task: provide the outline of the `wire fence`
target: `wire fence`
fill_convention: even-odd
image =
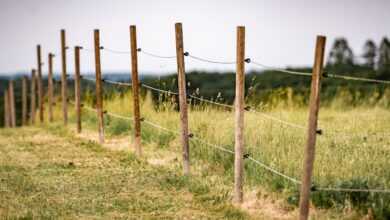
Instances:
[[[370,193],[390,193],[390,189],[368,189],[352,188],[330,187],[324,187],[313,185],[312,191],[337,192]],[[287,180],[295,185],[301,185],[301,181],[296,178],[290,176],[285,174],[257,159],[256,159],[249,155],[244,155],[244,159],[245,158],[257,165],[277,176],[281,177]],[[236,153],[227,147],[221,146],[207,141],[202,138],[195,135],[191,133],[190,136],[191,139],[196,141],[207,146],[226,153],[233,155]],[[179,135],[181,134],[179,130],[174,130],[163,126],[149,120],[143,119],[142,122],[153,127],[158,129],[175,135]],[[116,118],[130,121],[134,120],[133,118],[128,116],[124,116],[110,112],[106,112],[106,114]],[[92,112],[96,112],[96,109],[89,107],[83,107]]]
[[[301,185],[302,183],[296,178],[286,174],[283,172],[253,157],[249,155],[244,155],[244,158],[256,165],[268,171],[274,175],[276,175],[296,185]],[[324,187],[314,185],[312,191],[337,192],[355,192],[378,193],[390,193],[390,189],[351,188],[333,187]],[[303,130],[306,130],[306,126],[284,120],[248,106],[244,110],[258,115],[264,118],[281,124],[290,127]],[[287,74],[312,77],[312,73],[298,71],[288,70],[263,64],[255,60],[246,57],[245,62],[251,65],[269,70]],[[373,83],[390,84],[390,81],[351,76],[344,74],[322,73],[324,77],[328,78]],[[235,151],[231,150],[232,147],[217,145],[219,144],[212,143],[194,134],[191,134],[190,139],[198,142],[202,144],[228,154],[235,155]],[[184,52],[183,56],[202,62],[214,64],[227,65],[233,65],[237,63],[236,61],[215,60],[193,55],[189,52]],[[222,103],[216,101],[193,95],[186,95],[190,98],[206,103],[225,108],[234,109],[233,105]],[[177,135],[181,135],[180,131],[168,128],[147,119],[142,119],[142,123],[146,124],[163,131]],[[167,60],[177,58],[177,56],[161,55],[146,51],[138,47],[137,52],[150,57]],[[145,83],[141,83],[140,86],[151,91],[171,95],[179,95],[179,93],[154,87]],[[102,78],[102,82],[113,85],[120,86],[131,87],[133,83],[120,82]],[[106,115],[122,120],[133,121],[134,117],[120,115],[115,113],[104,111]],[[101,50],[114,54],[125,55],[130,54],[130,51],[117,50],[105,47],[100,47]],[[92,112],[97,112],[97,109],[83,105],[83,109]],[[96,78],[83,76],[82,79],[92,82],[96,82]],[[93,53],[95,49],[83,48],[85,51]],[[322,134],[322,130],[318,129],[316,134]],[[334,135],[334,132],[327,132]],[[70,103],[74,105],[71,101]]]

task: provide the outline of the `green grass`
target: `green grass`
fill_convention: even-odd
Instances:
[[[321,108],[319,118],[319,127],[324,133],[318,137],[316,148],[316,156],[313,177],[314,184],[319,187],[386,188],[390,188],[390,174],[388,170],[390,162],[386,156],[390,149],[390,135],[389,131],[390,117],[390,111],[385,108],[367,105],[355,107],[349,107],[340,103],[349,97],[342,95],[332,103]],[[292,177],[300,179],[302,174],[302,164],[306,129],[293,128],[263,117],[259,114],[253,113],[245,113],[245,152],[268,165]],[[190,131],[196,135],[212,143],[223,146],[232,150],[234,145],[234,113],[228,110],[205,105],[199,105],[189,110],[189,121]],[[341,210],[351,207],[364,213],[369,209],[373,209],[378,218],[390,216],[390,196],[381,194],[343,193],[334,193],[314,192],[313,197],[314,206]],[[298,187],[289,181],[274,175],[248,160],[245,165],[246,180],[245,185],[250,188],[263,187],[270,191],[280,192],[291,204],[296,204]],[[191,158],[212,164],[215,170],[222,171],[229,181],[233,182],[233,156],[192,140],[191,145]],[[179,130],[179,113],[174,110],[177,106],[169,101],[161,103],[157,108],[152,102],[148,93],[141,104],[142,117],[173,130]],[[144,123],[143,128],[143,141],[157,143],[161,146],[167,146],[175,152],[180,152],[180,142],[176,136],[154,128]],[[306,126],[308,109],[300,107],[292,107],[284,105],[278,108],[262,112],[286,121]],[[108,111],[130,116],[132,107],[131,94],[127,93],[123,96],[110,99],[105,105]],[[170,96],[165,96],[162,100],[171,100]]]
[[[1,130],[1,176],[11,186],[0,194],[12,199],[0,205],[3,216],[18,217],[105,218],[123,218],[130,216],[136,218],[218,218],[245,219],[258,217],[262,219],[296,219],[298,196],[298,187],[289,181],[277,176],[247,160],[245,164],[245,203],[243,209],[237,209],[230,205],[233,177],[233,156],[194,140],[190,144],[192,178],[183,177],[181,173],[181,145],[179,136],[155,128],[145,123],[142,124],[142,141],[145,157],[138,158],[126,151],[110,151],[94,142],[76,138],[72,131],[74,116],[72,112],[68,129],[64,129],[59,122],[39,128]],[[390,149],[389,129],[390,113],[386,108],[363,106],[353,108],[335,103],[320,109],[319,126],[325,134],[318,136],[313,179],[315,185],[354,188],[390,188],[389,160],[386,156]],[[245,152],[277,170],[297,179],[301,179],[303,155],[306,129],[293,128],[265,118],[255,113],[245,113]],[[359,219],[371,209],[377,219],[385,219],[390,217],[390,199],[388,195],[369,193],[336,193],[312,192],[312,218],[317,219]],[[191,132],[209,142],[232,149],[234,145],[234,112],[202,104],[189,109],[189,124]],[[174,109],[178,108],[169,96],[158,97],[166,101],[157,106],[153,104],[149,93],[141,101],[141,114],[145,119],[172,130],[179,130],[179,113]],[[109,140],[126,140],[125,149],[131,146],[132,123],[105,115],[105,132]],[[305,126],[307,119],[307,108],[286,105],[265,112],[260,104],[257,109],[280,119]],[[105,110],[125,116],[132,116],[131,93],[111,97],[104,102]],[[96,137],[96,114],[83,110],[83,133]],[[42,141],[34,137],[50,132],[51,141]],[[23,157],[34,155],[34,163],[30,166]],[[119,144],[108,144],[109,148],[120,149]],[[56,113],[57,120],[61,116],[58,109]],[[28,138],[22,138],[23,131]]]
[[[74,138],[70,132],[63,129],[58,125],[52,125],[47,128],[26,128],[11,130],[0,130],[0,219],[11,219],[114,219],[174,219],[193,218],[197,219],[208,218],[247,219],[248,215],[230,205],[228,192],[221,187],[217,188],[207,179],[201,178],[195,176],[188,178],[181,175],[180,165],[167,167],[151,165],[143,158],[138,159],[130,152],[108,150],[93,142]]]

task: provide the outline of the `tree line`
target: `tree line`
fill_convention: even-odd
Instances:
[[[373,70],[382,71],[388,71],[390,68],[390,42],[388,38],[384,36],[378,46],[372,39],[368,39],[363,46],[363,53],[359,55],[355,55],[353,51],[349,45],[347,39],[343,37],[335,39],[335,40],[329,53],[329,58],[326,66],[337,68],[347,66],[362,65]]]

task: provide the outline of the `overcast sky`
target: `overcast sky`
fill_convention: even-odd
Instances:
[[[335,37],[343,36],[347,38],[355,53],[359,54],[366,39],[370,38],[378,43],[384,35],[390,36],[390,0],[271,0],[266,1],[256,0],[226,0],[222,1],[200,0],[193,1],[177,0],[152,1],[148,0],[0,0],[0,25],[1,29],[0,40],[0,73],[26,71],[36,66],[36,44],[42,44],[44,62],[47,63],[47,52],[58,53],[60,48],[60,29],[65,28],[67,32],[67,45],[72,48],[68,51],[68,69],[73,72],[73,46],[81,45],[87,48],[93,48],[93,29],[100,29],[102,46],[118,50],[129,50],[129,25],[133,24],[137,25],[138,46],[147,51],[162,55],[175,55],[174,22],[183,22],[184,44],[185,50],[194,55],[219,60],[235,60],[236,25],[246,26],[246,56],[265,64],[279,67],[312,65],[316,35],[327,35],[327,53]],[[117,55],[102,51],[102,71],[130,71],[130,58],[127,54]],[[143,72],[168,72],[176,69],[175,60],[169,61],[156,59],[139,54],[139,69]],[[186,69],[225,70],[233,70],[235,66],[228,66],[213,64],[205,64],[186,58]],[[82,72],[94,71],[93,54],[83,50],[82,58]],[[54,61],[55,72],[60,70],[59,55]],[[47,65],[43,65],[44,75],[47,71]]]

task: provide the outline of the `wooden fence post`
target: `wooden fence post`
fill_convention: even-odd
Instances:
[[[184,50],[183,36],[182,27],[182,23],[176,23],[175,26],[176,48],[177,64],[178,77],[179,99],[180,116],[181,122],[181,139],[183,154],[183,167],[184,175],[190,175],[189,147],[189,139],[188,118],[187,103],[186,84],[185,73]]]
[[[76,46],[74,47],[75,61],[75,103],[76,115],[77,129],[77,133],[80,133],[82,129],[81,120],[81,96],[80,73],[80,51],[81,47],[80,46]]]
[[[4,98],[3,96],[4,100],[4,127],[6,128],[10,127],[10,120],[9,107],[9,103],[8,88],[4,90]]]
[[[35,123],[36,105],[36,70],[34,69],[32,70],[31,79],[31,88],[30,93],[31,91],[30,106],[30,115],[31,125],[34,125]]]
[[[303,172],[301,189],[300,194],[300,201],[299,205],[300,215],[300,220],[307,220],[309,213],[309,204],[311,185],[311,179],[313,168],[315,153],[315,147],[317,132],[317,125],[319,108],[320,98],[321,81],[322,75],[324,55],[325,45],[326,41],[326,37],[322,36],[317,36],[315,54],[315,58],[312,76],[311,86],[311,90],[309,108],[310,108],[309,113],[308,123],[307,140],[304,155]]]
[[[9,99],[9,110],[10,115],[11,127],[16,127],[16,115],[15,104],[15,100],[14,89],[13,80],[10,80],[8,89],[9,89],[8,93]]]
[[[53,93],[53,60],[54,54],[50,53],[48,55],[48,117],[50,122],[54,121],[53,120],[53,104],[54,100]]]
[[[134,134],[134,145],[137,155],[141,156],[142,152],[141,143],[141,126],[140,117],[139,94],[139,88],[138,69],[137,46],[136,30],[136,26],[132,25],[131,27],[130,25],[130,34],[131,56],[131,68],[132,72],[131,74],[132,82],[133,102],[134,124],[135,133]]]
[[[243,186],[244,164],[243,158],[244,150],[244,113],[245,73],[245,66],[244,62],[245,58],[245,27],[239,26],[237,29],[236,61],[236,74],[235,107],[235,152],[234,175],[234,195],[233,202],[238,203],[243,203]]]
[[[28,124],[27,115],[27,85],[28,81],[27,76],[23,76],[22,79],[22,125],[24,126]]]
[[[65,31],[63,28],[61,31],[61,48],[62,66],[61,85],[61,93],[63,117],[64,125],[66,126],[68,122],[67,105],[67,77],[66,58],[66,48],[67,50],[66,42],[66,38]]]
[[[101,73],[100,52],[101,47],[100,46],[100,37],[99,30],[95,28],[94,33],[94,41],[95,61],[96,82],[96,105],[98,121],[99,142],[104,144],[104,128],[103,109],[103,100],[102,96],[103,92],[102,83]]]
[[[37,45],[37,80],[38,92],[39,118],[41,123],[45,122],[44,121],[44,100],[43,89],[42,70],[41,50],[41,45]]]

